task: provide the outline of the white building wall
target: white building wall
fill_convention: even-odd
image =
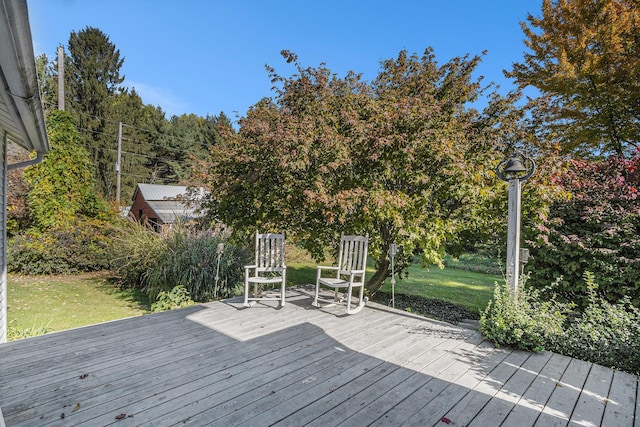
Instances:
[[[8,309],[7,298],[8,292],[6,258],[6,221],[7,189],[6,144],[6,139],[5,135],[0,135],[0,193],[0,212],[2,213],[0,223],[0,315],[0,343],[6,342],[8,325],[7,319],[8,317]]]

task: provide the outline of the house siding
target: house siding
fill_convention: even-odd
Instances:
[[[0,139],[0,169],[2,172],[0,175],[0,212],[5,213],[1,215],[0,226],[0,309],[0,343],[7,342],[7,337],[8,323],[7,319],[8,315],[8,305],[7,301],[8,297],[7,271],[6,262],[6,221],[7,189],[6,144],[6,138],[4,134]]]

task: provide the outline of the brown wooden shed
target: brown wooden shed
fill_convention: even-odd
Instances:
[[[186,186],[176,186],[153,184],[137,184],[133,197],[129,215],[141,222],[148,222],[157,231],[168,228],[178,220],[186,221],[202,217],[201,206],[202,200],[206,193],[203,188],[191,189]]]

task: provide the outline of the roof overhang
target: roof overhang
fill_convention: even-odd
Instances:
[[[40,153],[46,153],[49,149],[44,116],[37,80],[37,75],[26,0],[0,0],[0,128],[5,131],[8,138],[28,150]]]

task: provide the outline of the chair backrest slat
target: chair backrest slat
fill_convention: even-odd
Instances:
[[[342,235],[341,238],[338,259],[338,275],[345,274],[352,270],[363,270],[366,268],[366,264],[368,245],[368,236],[348,236]]]
[[[258,269],[262,271],[277,270],[282,269],[285,265],[284,247],[285,239],[284,233],[267,233],[261,234],[256,231],[255,257],[256,255],[255,263]]]

